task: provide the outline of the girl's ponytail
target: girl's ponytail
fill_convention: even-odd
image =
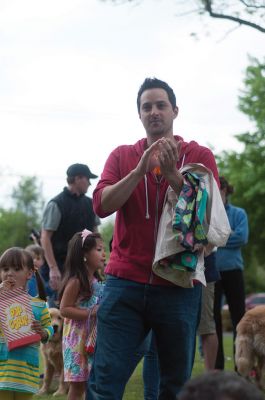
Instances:
[[[36,281],[38,289],[38,297],[42,300],[46,302],[47,300],[47,298],[44,283],[38,271],[36,270],[34,270],[35,276],[36,277]]]

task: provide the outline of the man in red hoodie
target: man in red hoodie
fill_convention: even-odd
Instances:
[[[134,145],[121,145],[113,151],[107,160],[100,180],[94,192],[93,201],[95,213],[101,217],[117,212],[111,253],[106,272],[108,276],[103,300],[98,313],[98,326],[97,347],[86,399],[118,400],[122,398],[125,386],[135,367],[137,350],[150,330],[154,332],[160,364],[160,389],[159,400],[174,400],[184,384],[190,377],[194,360],[196,331],[200,316],[201,284],[188,289],[174,285],[152,273],[152,263],[155,251],[157,233],[166,191],[169,184],[178,195],[183,185],[183,177],[179,170],[186,163],[202,163],[211,170],[218,181],[218,174],[214,156],[208,148],[200,146],[194,141],[187,143],[179,136],[173,136],[173,123],[178,114],[178,109],[174,92],[166,82],[153,78],[147,78],[140,87],[137,99],[139,117],[146,131],[146,138],[140,140]]]

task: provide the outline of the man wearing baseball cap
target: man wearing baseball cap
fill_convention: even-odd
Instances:
[[[94,179],[98,176],[93,174],[87,165],[78,163],[69,166],[66,172],[68,186],[63,189],[63,191],[49,201],[43,213],[41,237],[41,244],[44,250],[46,262],[42,268],[41,273],[47,285],[48,302],[50,307],[56,306],[57,292],[66,255],[68,242],[75,233],[81,231],[86,228],[92,231],[96,231],[99,224],[99,218],[94,214],[91,198],[85,195],[90,185],[90,179]]]

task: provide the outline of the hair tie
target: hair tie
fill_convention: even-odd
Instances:
[[[87,229],[84,229],[81,233],[82,243],[82,247],[83,247],[85,240],[87,237],[88,236],[92,234],[92,232]]]

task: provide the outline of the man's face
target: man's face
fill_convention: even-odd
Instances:
[[[76,176],[75,179],[75,185],[76,189],[79,193],[80,194],[84,194],[86,193],[88,189],[91,184],[89,178],[88,178],[85,176]]]
[[[163,89],[157,88],[149,89],[143,92],[140,99],[140,111],[139,116],[148,136],[157,138],[173,134],[173,122],[176,117],[178,113],[178,108],[173,109],[168,97],[167,92]]]

